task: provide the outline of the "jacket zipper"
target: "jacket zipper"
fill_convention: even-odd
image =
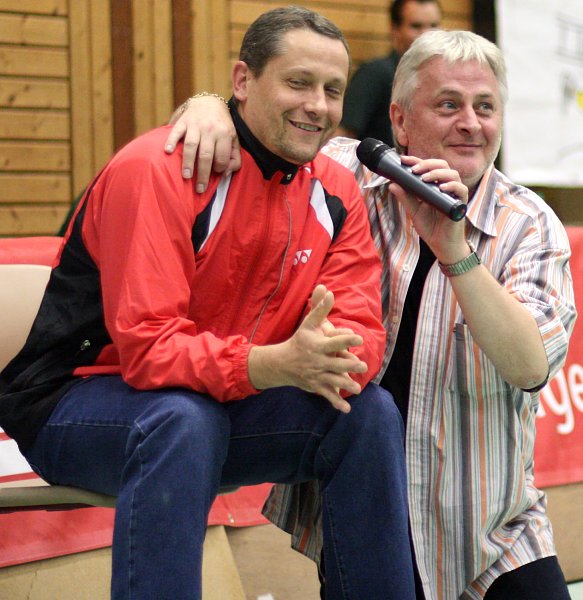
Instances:
[[[255,325],[249,338],[249,342],[252,342],[259,326],[263,315],[267,307],[279,290],[283,280],[285,264],[291,243],[292,235],[292,214],[287,195],[287,188],[284,191],[284,200],[288,213],[288,220],[289,224],[288,231],[288,237],[280,269],[278,280],[274,290],[272,292],[266,299],[258,315]]]

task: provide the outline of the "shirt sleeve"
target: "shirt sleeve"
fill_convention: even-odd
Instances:
[[[193,222],[198,209],[190,187],[192,183],[180,177],[180,155],[151,157],[161,153],[163,141],[159,135],[134,142],[110,162],[94,189],[95,200],[87,207],[91,212],[84,233],[100,271],[105,323],[119,356],[122,378],[138,390],[175,386],[183,387],[206,393],[221,401],[238,399],[256,392],[248,379],[247,358],[251,346],[243,336],[217,337],[208,331],[200,332],[189,316],[191,297],[190,282],[194,276],[196,265],[191,239]]]
[[[514,239],[517,245],[502,268],[501,282],[515,298],[525,306],[536,320],[545,349],[549,366],[549,380],[559,370],[565,361],[570,337],[576,317],[573,284],[569,263],[571,253],[568,238],[562,225],[553,213],[543,212],[517,235],[516,228],[507,235],[508,245],[511,249]]]

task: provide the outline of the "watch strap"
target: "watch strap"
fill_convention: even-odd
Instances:
[[[455,277],[463,274],[471,270],[481,264],[481,260],[477,254],[473,245],[469,241],[468,244],[471,250],[471,254],[458,262],[452,264],[446,265],[439,262],[439,268],[446,277]]]

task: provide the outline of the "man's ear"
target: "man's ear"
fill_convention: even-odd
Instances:
[[[390,109],[390,116],[393,132],[393,137],[396,143],[400,145],[403,148],[408,147],[408,137],[405,125],[405,114],[401,106],[394,102],[391,102]]]
[[[232,86],[233,94],[238,101],[245,101],[248,94],[248,84],[251,73],[247,64],[243,61],[237,61],[234,65],[232,71]]]

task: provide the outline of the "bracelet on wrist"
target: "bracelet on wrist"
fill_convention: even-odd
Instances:
[[[206,92],[208,91],[202,91],[188,98],[180,107],[178,116],[181,116],[186,110],[190,104],[191,101],[198,98],[207,97],[212,97],[216,98],[221,101],[226,105],[228,105],[227,100],[222,96],[216,93]]]

